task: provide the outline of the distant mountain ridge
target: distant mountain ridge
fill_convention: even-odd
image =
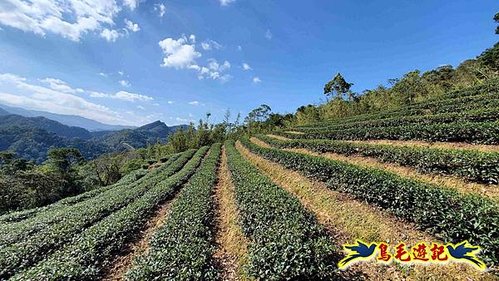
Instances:
[[[64,115],[41,111],[22,109],[24,108],[13,107],[2,104],[0,104],[0,115],[11,114],[15,114],[26,117],[44,117],[58,122],[68,126],[75,127],[80,127],[92,132],[97,131],[115,131],[125,129],[132,129],[136,127],[131,126],[115,125],[105,124],[94,120],[79,116],[71,115]]]
[[[119,151],[134,148],[138,148],[159,142],[165,143],[170,135],[178,129],[186,127],[186,125],[182,125],[169,127],[164,123],[160,121],[156,121],[134,129],[125,129],[117,131],[102,131],[92,132],[83,128],[72,126],[68,126],[56,121],[43,117],[26,117],[19,115],[11,114],[6,110],[0,108],[0,151],[5,150],[14,151],[21,157],[35,161],[39,163],[45,161],[48,149],[59,147],[75,147],[79,149],[86,158],[91,159],[103,153]]]

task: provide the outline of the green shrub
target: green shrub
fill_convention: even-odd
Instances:
[[[438,114],[434,115],[398,116],[380,119],[369,120],[341,123],[337,123],[321,126],[316,126],[300,127],[298,130],[302,132],[321,130],[328,131],[350,129],[366,129],[376,127],[383,127],[424,124],[430,125],[433,124],[437,124],[457,122],[478,122],[495,121],[499,119],[499,108],[493,108],[491,109],[481,109],[463,112],[457,112]]]
[[[42,254],[45,259],[33,267],[14,276],[10,280],[44,280],[48,279],[63,280],[95,280],[100,276],[102,268],[108,265],[114,254],[123,248],[130,240],[143,226],[154,211],[156,206],[165,200],[170,199],[178,188],[190,178],[197,168],[209,147],[203,147],[197,151],[181,170],[171,175],[164,172],[158,173],[153,184],[147,187],[147,191],[121,209],[117,210],[101,220],[93,224],[82,232],[80,227],[76,236],[64,247],[47,257],[47,253]]]
[[[176,173],[192,158],[195,150],[185,152],[176,160],[150,173],[145,177],[129,185],[119,185],[95,196],[72,205],[59,208],[54,208],[43,211],[30,218],[17,223],[0,226],[0,274],[1,280],[37,262],[67,243],[75,236],[80,234],[83,229],[100,221],[115,212],[129,205],[147,192],[160,181]]]
[[[255,167],[243,158],[235,149],[233,140],[225,143],[229,167],[235,187],[236,199],[240,212],[240,220],[245,236],[250,237],[248,271],[251,276],[263,280],[309,280],[334,279],[336,272],[336,262],[339,261],[337,249],[312,214],[308,213],[297,199],[281,188],[274,184]]]
[[[214,212],[213,207],[213,190],[217,177],[216,168],[220,156],[221,144],[214,144],[201,167],[182,190],[170,208],[170,212],[165,224],[157,230],[151,240],[148,254],[135,261],[134,266],[127,272],[126,279],[131,280],[218,280],[218,272],[211,258],[215,249],[212,241],[214,240],[213,225]]]
[[[297,170],[312,178],[325,182],[332,189],[348,193],[356,198],[378,206],[389,211],[395,215],[414,223],[447,242],[459,242],[465,240],[482,247],[482,254],[489,263],[497,263],[499,250],[499,205],[495,202],[481,197],[469,195],[462,195],[452,190],[444,189],[437,186],[404,178],[392,173],[377,169],[356,166],[338,161],[270,148],[261,147],[251,142],[247,138],[240,140],[248,149],[272,161],[278,162],[288,168]]]
[[[414,167],[419,171],[425,173],[434,173],[455,175],[469,180],[486,183],[495,184],[499,184],[499,153],[495,152],[483,152],[472,150],[444,149],[406,146],[397,146],[378,144],[365,144],[342,141],[328,140],[317,140],[297,139],[286,141],[273,138],[259,134],[258,138],[277,147],[284,148],[306,148],[320,153],[329,152],[348,155],[357,154],[364,156],[376,158],[384,162],[396,163],[405,166]]]
[[[308,130],[306,134],[301,135],[283,132],[278,132],[278,134],[291,138],[328,139],[362,140],[373,139],[408,140],[442,141],[443,142],[463,142],[487,144],[499,144],[499,121],[493,122],[461,122],[437,124],[428,125],[424,124],[415,124],[403,126],[364,128],[354,128],[342,130],[332,130],[322,129]]]

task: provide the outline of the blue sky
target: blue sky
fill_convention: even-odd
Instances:
[[[301,105],[321,102],[323,85],[337,72],[341,72],[357,92],[380,85],[413,69],[427,70],[446,64],[457,65],[463,60],[474,57],[498,41],[492,16],[499,10],[499,3],[494,0],[471,1],[467,0],[441,1],[420,0],[378,1],[260,1],[238,0],[147,1],[129,0],[36,0],[34,4],[26,0],[5,0],[0,2],[0,103],[57,113],[79,115],[112,124],[140,125],[160,119],[170,125],[185,123],[203,118],[207,112],[211,112],[213,121],[220,121],[226,109],[230,108],[233,119],[239,112],[244,116],[252,109],[263,103],[270,105],[275,112],[292,112]]]

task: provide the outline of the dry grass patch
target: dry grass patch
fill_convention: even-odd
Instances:
[[[239,214],[235,199],[234,187],[232,183],[230,172],[227,163],[227,158],[224,147],[222,151],[221,162],[218,172],[218,182],[215,188],[215,206],[216,214],[215,218],[216,228],[216,233],[215,242],[217,246],[217,250],[214,254],[214,258],[222,273],[222,280],[250,280],[245,274],[243,268],[247,262],[248,244],[248,240],[244,235],[238,221]]]
[[[285,138],[287,137],[271,134],[267,134],[267,136],[280,140],[287,141],[285,140],[289,140],[289,138]]]
[[[434,148],[451,149],[474,150],[478,150],[484,152],[499,152],[499,145],[494,145],[474,144],[458,142],[430,142],[410,140],[405,141],[401,140],[367,140],[363,141],[351,141],[349,142],[357,143],[378,144],[382,144],[404,146],[412,146]]]
[[[138,256],[147,254],[149,247],[149,243],[151,238],[157,229],[163,225],[168,215],[171,205],[175,199],[171,199],[161,205],[150,220],[146,224],[135,240],[128,245],[126,250],[120,255],[115,258],[111,265],[104,274],[102,280],[109,281],[125,280],[125,273],[132,267],[134,259]]]
[[[303,135],[304,133],[303,132],[295,131],[285,131],[285,133],[287,133],[297,135]]]
[[[424,182],[433,184],[443,188],[452,189],[464,194],[475,194],[499,201],[499,189],[496,185],[484,184],[473,182],[469,182],[455,176],[432,174],[424,174],[417,171],[416,169],[392,163],[388,163],[382,162],[374,158],[361,156],[352,155],[346,156],[339,154],[327,152],[325,153],[317,153],[307,149],[283,149],[287,151],[296,152],[341,161],[360,166],[374,168],[388,171],[403,177]]]
[[[413,168],[393,163],[388,163],[380,161],[374,158],[355,155],[351,155],[347,156],[335,153],[319,153],[306,149],[283,149],[289,151],[303,153],[316,156],[320,156],[353,164],[386,170],[408,178],[434,184],[444,188],[453,189],[464,194],[471,193],[490,198],[499,202],[499,189],[497,185],[480,183],[467,181],[459,177],[450,175],[428,174],[421,173]],[[358,143],[367,143],[392,144],[392,142],[397,142],[399,146],[405,145],[406,141],[351,141]],[[266,143],[256,138],[252,138],[251,140],[258,145],[265,147],[271,147]],[[291,139],[280,136],[270,134],[267,136],[286,141]],[[441,143],[447,145],[448,143]]]
[[[386,242],[392,245],[402,241],[411,245],[421,241],[438,242],[436,238],[426,232],[418,230],[415,225],[399,219],[377,207],[355,200],[346,194],[337,192],[328,188],[324,183],[311,180],[297,172],[286,168],[279,164],[272,162],[252,153],[238,142],[235,146],[245,157],[260,169],[278,185],[295,195],[306,208],[315,214],[319,222],[327,228],[334,236],[335,241],[340,244],[350,243],[357,239],[368,241]],[[481,274],[468,266],[459,264],[452,264],[444,267],[435,265],[427,266],[420,265],[403,267],[399,265],[385,266],[377,264],[362,264],[352,267],[358,269],[367,274],[370,280],[494,280],[493,276],[486,274]],[[259,145],[269,145],[252,137],[253,142]]]

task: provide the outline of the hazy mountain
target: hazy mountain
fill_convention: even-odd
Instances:
[[[130,126],[112,125],[102,123],[97,121],[82,117],[73,115],[64,115],[41,111],[22,109],[24,108],[13,107],[1,104],[0,105],[0,115],[5,115],[7,111],[8,113],[20,115],[26,117],[43,117],[62,123],[62,124],[74,127],[80,127],[88,130],[89,131],[115,131],[125,129],[130,129],[135,127]]]
[[[56,121],[51,120],[44,117],[26,117],[18,115],[11,114],[9,115],[3,115],[0,119],[0,128],[17,127],[21,129],[30,129],[34,128],[44,130],[50,133],[53,133],[61,137],[74,138],[89,139],[93,137],[90,132],[84,128],[67,126]]]
[[[5,110],[6,109],[0,108],[0,117],[2,115],[6,115],[11,114]]]
[[[45,161],[48,149],[59,147],[77,147],[87,159],[93,158],[103,153],[123,150],[127,149],[144,147],[149,144],[153,144],[158,142],[165,143],[171,133],[180,128],[185,127],[185,125],[169,127],[164,123],[159,121],[154,122],[135,129],[127,129],[116,131],[107,131],[91,132],[83,128],[65,125],[53,120],[43,117],[26,117],[7,113],[0,109],[0,150],[8,150],[13,151],[23,158],[33,160],[39,163]]]

